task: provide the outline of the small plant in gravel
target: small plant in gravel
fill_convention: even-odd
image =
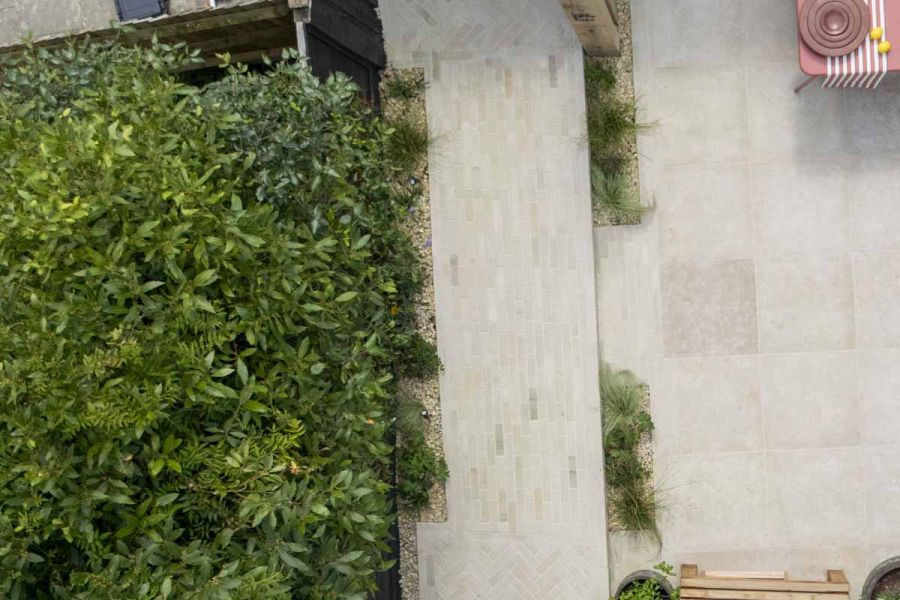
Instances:
[[[604,173],[599,166],[593,165],[591,170],[592,186],[592,199],[594,204],[601,206],[613,213],[628,218],[638,218],[649,208],[641,204],[637,192],[629,184],[624,175],[619,173],[611,174]]]
[[[609,92],[613,90],[616,84],[616,78],[612,71],[593,61],[586,61],[584,67],[585,87],[589,95],[594,95]]]
[[[644,126],[636,121],[636,108],[634,102],[622,99],[614,94],[616,81],[613,72],[592,63],[588,63],[594,75],[586,76],[587,111],[588,115],[588,139],[592,158],[623,153],[626,139]]]
[[[442,364],[438,356],[436,346],[418,333],[410,337],[409,343],[405,350],[404,358],[400,364],[401,373],[405,376],[420,379],[429,379],[438,375],[442,369]]]
[[[641,215],[647,210],[641,206],[638,192],[629,180],[627,171],[628,159],[636,132],[647,127],[636,120],[636,108],[633,100],[622,98],[617,92],[617,81],[614,72],[593,61],[586,61],[585,66],[585,78],[587,121],[587,141],[590,154],[592,187],[595,207],[605,212],[613,223],[639,223]]]
[[[603,437],[607,494],[612,520],[626,530],[648,534],[659,542],[660,534],[656,521],[660,505],[657,491],[652,482],[652,473],[638,452],[642,438],[651,434],[653,427],[652,419],[646,409],[646,388],[630,371],[618,371],[603,363],[600,375],[600,388],[603,418]]]
[[[398,448],[398,470],[400,474],[398,485],[398,492],[402,503],[412,510],[419,510],[429,505],[430,490],[436,484],[447,480],[449,474],[445,461],[440,458],[427,446],[424,435],[421,431],[413,431],[403,437],[402,443]]]
[[[386,98],[390,100],[405,101],[411,101],[419,99],[425,91],[426,84],[421,74],[400,74],[396,73],[385,79],[383,88]]]
[[[391,131],[386,142],[385,151],[388,164],[403,175],[412,174],[422,169],[427,161],[427,155],[430,141],[427,124],[410,113],[396,111],[387,121]]]
[[[398,431],[410,433],[420,431],[424,425],[423,420],[426,415],[424,405],[420,399],[410,394],[401,394],[397,396],[395,409],[396,427]]]

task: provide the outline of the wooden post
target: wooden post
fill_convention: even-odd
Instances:
[[[844,572],[841,570],[827,570],[827,581],[833,583],[838,583],[847,584],[848,582]]]
[[[617,22],[612,3],[605,0],[559,0],[573,29],[579,38],[586,54],[590,56],[617,56],[620,52],[620,43]]]

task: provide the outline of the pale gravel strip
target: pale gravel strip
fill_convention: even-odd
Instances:
[[[423,285],[416,299],[416,321],[419,332],[425,339],[436,345],[435,304],[431,236],[431,218],[429,195],[428,170],[426,166],[416,175],[421,193],[420,200],[404,225],[418,252],[422,267]],[[430,505],[418,513],[401,507],[398,517],[400,544],[400,570],[402,597],[406,600],[419,600],[416,524],[420,522],[447,522],[447,508],[445,488],[443,484],[437,484],[430,492]],[[443,459],[443,454],[439,381],[437,377],[430,380],[405,379],[398,382],[398,392],[420,399],[429,416],[424,432],[427,444]],[[409,112],[425,124],[426,120],[424,94],[412,101],[396,101],[385,99],[383,103],[383,112],[388,119],[395,111]],[[385,71],[383,81],[395,76],[424,79],[424,72],[420,69],[389,69]]]

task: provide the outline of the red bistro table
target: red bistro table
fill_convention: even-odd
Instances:
[[[799,61],[801,70],[809,77],[795,89],[797,93],[814,80],[824,76],[822,87],[852,87],[875,88],[887,72],[900,70],[900,58],[892,56],[895,52],[900,52],[900,0],[864,0],[869,8],[870,20],[869,29],[882,26],[883,32],[881,39],[871,40],[867,34],[863,43],[855,50],[844,56],[828,57],[819,54],[809,47],[798,33]],[[890,39],[891,34],[897,35],[898,50],[881,55],[877,49],[879,42]],[[797,0],[798,21],[802,7],[807,0]]]

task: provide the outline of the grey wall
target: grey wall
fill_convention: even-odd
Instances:
[[[114,0],[0,0],[0,46],[18,43],[29,32],[38,37],[88,29],[97,29],[107,27],[111,21],[118,21]]]
[[[119,21],[114,0],[0,0],[0,47],[18,43],[29,32],[38,37],[105,28],[113,21]],[[170,13],[174,14],[185,11],[207,6],[207,0],[170,0]],[[219,4],[228,4],[226,0]]]

